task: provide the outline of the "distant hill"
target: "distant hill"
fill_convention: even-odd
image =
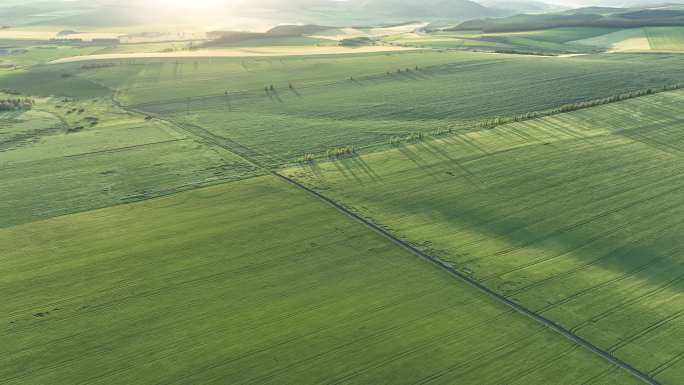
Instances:
[[[256,41],[277,38],[294,38],[317,33],[332,28],[318,25],[281,25],[273,28],[265,32],[221,31],[216,31],[208,32],[207,37],[211,40],[203,45],[207,47],[226,45],[240,43],[248,41]]]
[[[482,19],[466,21],[450,30],[477,30],[489,33],[498,32],[510,32],[546,29],[564,27],[596,27],[619,28],[632,28],[650,26],[684,26],[684,10],[672,8],[640,9],[595,7],[588,7],[557,13],[530,15],[518,15],[496,19]]]
[[[567,7],[563,7],[538,1],[530,0],[514,0],[510,1],[500,0],[477,0],[478,3],[489,8],[499,9],[512,12],[510,14],[521,13],[538,13],[556,11],[567,9]]]
[[[272,36],[292,36],[292,37],[308,35],[312,35],[322,31],[329,30],[335,27],[330,27],[311,24],[305,25],[284,25],[276,26],[265,33]]]
[[[467,0],[358,0],[349,0],[350,6],[356,11],[376,15],[382,15],[395,17],[432,18],[453,18],[459,20],[465,20],[475,18],[503,16],[510,13],[497,9],[487,7],[473,1]]]

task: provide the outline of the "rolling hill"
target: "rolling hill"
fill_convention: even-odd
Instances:
[[[473,1],[467,0],[428,0],[424,1],[396,0],[352,0],[352,4],[353,8],[361,12],[365,12],[373,14],[382,15],[408,17],[426,17],[455,18],[461,20],[465,20],[474,18],[503,16],[507,12],[497,9],[487,7]]]
[[[525,14],[496,19],[487,18],[467,21],[453,28],[452,30],[479,30],[485,32],[511,32],[568,27],[594,27],[617,28],[634,28],[652,26],[684,26],[684,11],[673,7],[664,7],[656,9],[642,8],[622,8],[588,7],[557,13],[530,15]]]

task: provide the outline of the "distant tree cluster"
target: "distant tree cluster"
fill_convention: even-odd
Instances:
[[[84,70],[91,69],[95,69],[111,67],[115,66],[115,64],[113,63],[86,63],[81,66],[81,69],[86,69]]]
[[[404,142],[412,143],[419,142],[423,140],[425,136],[422,132],[419,132],[415,133],[411,133],[405,136],[393,136],[389,138],[389,144],[392,145],[397,146]]]
[[[19,98],[15,99],[0,99],[0,111],[28,110],[32,109],[35,103],[34,100],[27,98]]]
[[[312,163],[315,159],[315,158],[314,154],[308,153],[307,153],[303,155],[297,160],[300,163]]]
[[[354,147],[352,146],[342,146],[344,147],[340,147],[327,150],[326,154],[328,158],[334,159],[339,158],[350,157],[354,155],[356,151]]]
[[[343,39],[337,43],[341,46],[346,47],[355,47],[369,45],[375,44],[373,40],[367,37],[354,37],[356,38],[351,38]]]

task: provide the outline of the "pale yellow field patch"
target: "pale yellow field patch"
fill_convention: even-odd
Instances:
[[[338,46],[324,47],[316,47],[298,46],[288,47],[284,46],[280,47],[264,47],[209,50],[178,51],[168,52],[102,54],[68,57],[49,62],[53,64],[86,61],[128,59],[153,58],[179,58],[246,57],[287,56],[322,55],[349,54],[398,51],[417,50],[416,48],[391,46],[381,45],[383,46],[343,47]]]
[[[639,51],[647,51],[651,49],[651,47],[648,38],[644,37],[643,38],[632,38],[624,40],[614,44],[608,52],[616,52]]]
[[[121,35],[116,33],[94,32],[71,34],[62,36],[58,36],[58,32],[54,31],[31,31],[6,29],[4,30],[0,30],[0,39],[15,40],[44,40],[46,41],[57,38],[62,39],[81,39],[87,41],[95,39],[107,39],[116,38]]]
[[[309,36],[313,38],[325,39],[339,41],[345,39],[364,37],[379,37],[403,34],[414,33],[415,31],[428,25],[427,23],[413,23],[399,26],[373,28],[366,30],[351,28],[343,28],[324,31],[318,34]]]

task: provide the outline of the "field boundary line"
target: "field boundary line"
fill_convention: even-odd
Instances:
[[[445,270],[450,274],[500,303],[507,306],[541,324],[571,341],[594,353],[615,366],[620,368],[644,383],[652,385],[661,385],[658,381],[611,354],[553,321],[505,297],[456,269],[450,264],[436,257],[430,255],[418,249],[407,242],[400,239],[383,228],[315,190],[293,179],[274,171],[272,175],[309,193],[330,206],[349,217],[365,225],[380,235],[394,243],[403,249]]]

